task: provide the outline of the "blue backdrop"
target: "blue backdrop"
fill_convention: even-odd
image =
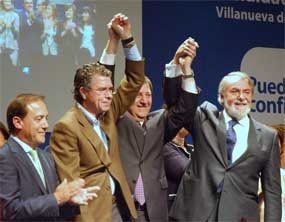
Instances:
[[[190,36],[199,42],[200,47],[193,65],[195,72],[198,85],[202,88],[201,101],[206,99],[217,104],[217,92],[218,84],[222,76],[232,71],[240,70],[241,60],[245,53],[250,49],[254,47],[265,47],[280,48],[284,49],[284,14],[285,8],[281,1],[267,0],[213,1],[145,1],[143,3],[143,53],[146,59],[146,71],[155,85],[153,109],[160,108],[162,104],[161,81],[165,63],[170,61],[180,43]],[[242,17],[241,13],[247,13],[247,18]],[[282,74],[284,77],[284,69]]]

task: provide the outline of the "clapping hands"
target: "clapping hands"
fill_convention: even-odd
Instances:
[[[100,187],[98,186],[90,186],[92,187],[82,188],[81,188],[77,194],[73,196],[72,195],[71,201],[72,203],[80,205],[88,205],[88,201],[93,200],[93,199],[98,197],[97,193],[100,189]]]
[[[84,189],[85,183],[86,182],[82,179],[81,178],[68,182],[65,178],[62,182],[56,189],[54,193],[54,195],[59,205],[63,204],[67,202],[70,202],[74,204],[83,205],[87,205],[88,201],[92,200],[97,197],[97,193],[96,192],[100,190],[100,187],[96,186],[86,187]]]

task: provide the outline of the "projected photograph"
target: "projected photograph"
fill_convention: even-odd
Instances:
[[[0,55],[3,66],[16,68],[25,74],[29,74],[35,65],[40,63],[49,65],[55,60],[63,64],[74,64],[75,66],[94,61],[96,55],[95,34],[95,20],[96,8],[94,2],[89,2],[66,0],[0,0]]]

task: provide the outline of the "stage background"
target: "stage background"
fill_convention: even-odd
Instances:
[[[285,104],[285,86],[284,19],[285,10],[284,1],[270,0],[208,1],[142,1],[137,0],[115,1],[81,1],[85,3],[96,3],[96,9],[95,26],[96,32],[95,36],[96,42],[97,61],[106,43],[106,25],[114,13],[121,12],[126,13],[130,18],[137,43],[140,49],[143,49],[146,65],[146,72],[153,82],[154,86],[154,95],[153,110],[161,107],[163,103],[161,92],[161,82],[165,63],[170,61],[180,43],[190,35],[199,42],[200,47],[193,65],[195,71],[197,84],[203,89],[199,101],[208,100],[217,105],[217,92],[218,84],[223,75],[236,70],[241,70],[250,74],[257,83],[252,115],[263,122],[271,124],[284,122]],[[0,79],[0,118],[5,122],[6,109],[9,102],[18,92],[32,92],[44,94],[48,105],[50,115],[49,119],[51,132],[53,125],[70,107],[73,103],[71,90],[74,73],[74,67],[67,64],[56,64],[46,67],[45,63],[40,65],[45,68],[36,73],[25,74],[20,71],[6,72],[6,67],[1,60],[0,67],[1,74]],[[121,77],[120,73],[124,70],[124,61],[120,53],[117,59],[116,78],[116,85]],[[71,67],[68,72],[62,72],[58,67]]]
[[[217,90],[220,79],[226,74],[232,71],[239,70],[246,72],[255,79],[258,84],[255,88],[255,98],[252,115],[262,122],[270,124],[285,122],[285,82],[284,78],[285,74],[284,27],[284,1],[266,0],[241,0],[237,1],[143,1],[143,47],[146,60],[146,71],[150,76],[155,86],[154,99],[154,108],[161,108],[161,77],[164,68],[164,64],[172,59],[176,49],[188,36],[192,36],[200,45],[193,65],[198,85],[202,88],[200,102],[208,100],[217,105]]]
[[[7,60],[0,59],[0,117],[1,121],[6,122],[6,110],[9,103],[18,93],[27,92],[32,92],[45,95],[49,111],[49,131],[51,131],[54,124],[74,103],[72,91],[73,87],[73,78],[75,74],[76,65],[70,61],[63,59],[59,56],[52,58],[43,58],[43,56],[32,56],[29,52],[24,56],[32,57],[33,65],[28,73],[23,72],[23,66],[13,67]],[[141,52],[142,50],[142,13],[142,2],[137,0],[133,1],[86,1],[78,0],[73,3],[78,5],[76,14],[80,14],[80,9],[86,5],[91,7],[95,7],[96,11],[93,24],[95,29],[95,42],[96,54],[94,61],[99,60],[101,54],[106,45],[107,39],[107,31],[106,26],[114,14],[121,12],[129,16],[132,23],[133,34]],[[115,81],[118,82],[122,76],[125,62],[122,50],[122,46],[120,44],[116,62],[116,70]],[[58,20],[64,16],[64,12],[60,11],[62,5],[72,2],[72,0],[51,0],[57,4],[58,12]],[[21,15],[22,7],[21,0],[15,1],[15,8],[17,13]],[[67,52],[65,56],[70,56]]]

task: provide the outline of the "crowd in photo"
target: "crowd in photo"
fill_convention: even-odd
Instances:
[[[95,16],[96,12],[95,3],[75,1],[74,3],[70,2],[64,2],[48,0],[23,0],[19,1],[7,0],[0,0],[0,54],[1,58],[8,65],[22,68],[24,72],[31,68],[34,60],[40,56],[44,58],[57,57],[61,59],[65,59],[65,55],[68,55],[71,64],[81,64],[94,61],[96,53],[95,38]]]
[[[199,101],[199,96],[204,92],[199,88],[196,75],[204,75],[193,69],[193,63],[199,53],[199,41],[191,37],[182,40],[165,64],[162,79],[164,103],[161,109],[152,110],[154,84],[145,72],[145,63],[149,61],[143,57],[136,42],[130,19],[124,14],[118,13],[111,18],[106,27],[107,37],[106,45],[98,61],[86,62],[74,70],[72,95],[75,103],[60,117],[52,128],[48,146],[44,149],[38,148],[46,142],[46,135],[49,125],[48,120],[49,112],[44,96],[33,92],[17,94],[7,106],[6,124],[0,123],[0,220],[9,221],[144,222],[165,222],[169,221],[192,222],[229,222],[234,221],[245,222],[256,221],[280,222],[284,213],[284,124],[268,126],[256,120],[250,115],[254,92],[254,85],[248,73],[237,71],[230,72],[221,78],[217,91],[218,99],[221,109],[209,101]],[[78,62],[87,57],[94,58],[96,54],[93,21],[94,8],[83,6],[80,10],[74,4],[65,5],[64,21],[58,17],[58,5],[38,0],[35,8],[31,0],[23,0],[27,25],[37,24],[40,31],[38,38],[42,56],[57,56],[62,52],[59,44],[66,44],[64,53],[70,53],[73,61]],[[2,31],[0,48],[3,55],[8,56],[12,65],[17,65],[24,60],[20,51],[31,45],[22,45],[21,36],[29,33],[20,32],[22,20],[10,0],[0,0],[2,5],[0,17]],[[116,55],[121,46],[124,54],[125,64],[124,74],[116,88],[114,84]],[[191,135],[193,144],[188,144],[186,137]],[[78,22],[78,14],[83,21]],[[78,45],[74,45],[75,39]]]

